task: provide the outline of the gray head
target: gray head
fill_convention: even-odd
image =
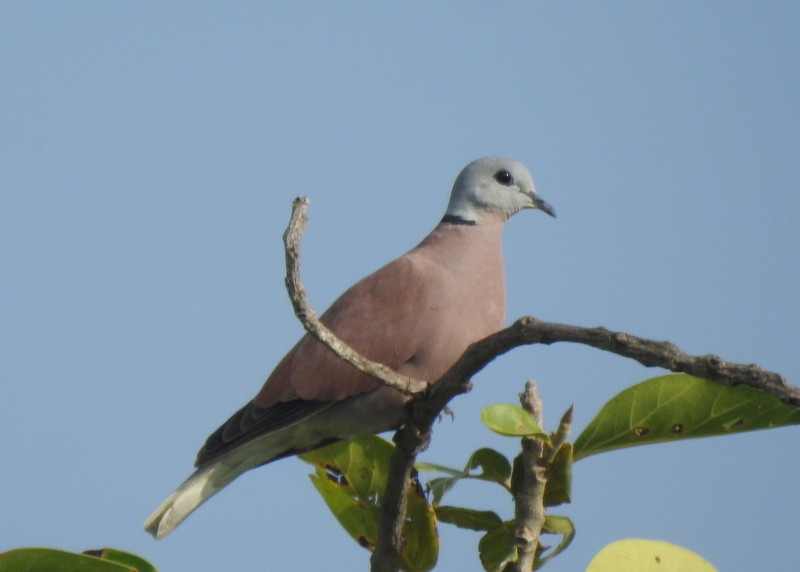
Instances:
[[[555,211],[549,204],[537,196],[531,174],[524,165],[515,160],[498,157],[484,157],[476,160],[467,165],[458,176],[453,187],[446,215],[465,221],[478,222],[485,213],[499,214],[506,219],[520,210],[530,208],[539,209],[555,217]]]

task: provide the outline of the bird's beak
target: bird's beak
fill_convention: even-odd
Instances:
[[[556,218],[556,213],[554,208],[548,203],[534,194],[530,196],[533,203],[532,208],[535,208],[541,210],[551,216]]]

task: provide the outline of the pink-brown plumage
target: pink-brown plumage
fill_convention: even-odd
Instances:
[[[355,284],[337,299],[320,318],[339,338],[367,357],[413,378],[433,381],[443,374],[472,343],[500,329],[505,318],[505,297],[501,240],[502,227],[509,216],[524,208],[538,208],[552,215],[554,210],[535,194],[532,178],[525,167],[512,160],[486,157],[469,164],[457,178],[445,217],[419,245]],[[312,449],[338,439],[390,429],[402,423],[407,396],[385,386],[346,363],[309,335],[305,335],[276,366],[257,395],[209,437],[196,459],[197,470],[148,519],[144,527],[158,537],[163,537],[204,501],[245,471],[285,456]]]

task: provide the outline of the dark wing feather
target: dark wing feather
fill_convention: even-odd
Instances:
[[[296,399],[290,401],[278,403],[268,408],[260,408],[254,405],[252,401],[248,403],[234,414],[231,418],[210,435],[197,455],[195,466],[199,468],[216,460],[228,452],[237,448],[251,439],[280,429],[307,418],[333,405],[318,401]],[[294,452],[287,450],[286,455]]]

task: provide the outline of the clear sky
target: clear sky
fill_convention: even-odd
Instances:
[[[800,4],[788,2],[469,2],[433,3],[60,3],[5,2],[0,8],[0,444],[0,550],[30,544],[79,550],[110,545],[142,554],[162,570],[366,570],[368,555],[341,531],[306,478],[308,466],[291,458],[247,474],[204,506],[165,540],[156,542],[140,529],[143,519],[192,469],[193,457],[206,436],[253,395],[273,366],[301,334],[283,289],[281,237],[295,195],[311,196],[310,223],[303,245],[304,280],[315,308],[323,310],[346,286],[417,243],[439,221],[458,170],[475,157],[492,154],[516,157],[531,168],[540,194],[558,209],[557,221],[537,212],[520,213],[504,231],[509,320],[529,313],[553,321],[607,327],[674,342],[687,351],[760,364],[800,383],[800,226]],[[605,543],[630,536],[661,539],[694,549],[724,571],[779,570],[796,561],[800,519],[800,428],[791,428],[631,450],[586,459],[574,467],[574,504],[557,511],[571,516],[578,530],[573,546],[546,569],[579,571]],[[482,429],[476,414],[487,402],[514,401],[527,377],[538,380],[549,426],[574,402],[576,435],[603,402],[627,385],[660,372],[588,348],[556,346],[521,349],[498,360],[476,378],[474,392],[453,402],[455,420],[440,423],[424,460],[460,466],[478,446],[492,446],[512,455],[516,444]],[[477,570],[476,534],[441,525],[440,570]],[[513,514],[505,497],[466,484],[449,501]]]

